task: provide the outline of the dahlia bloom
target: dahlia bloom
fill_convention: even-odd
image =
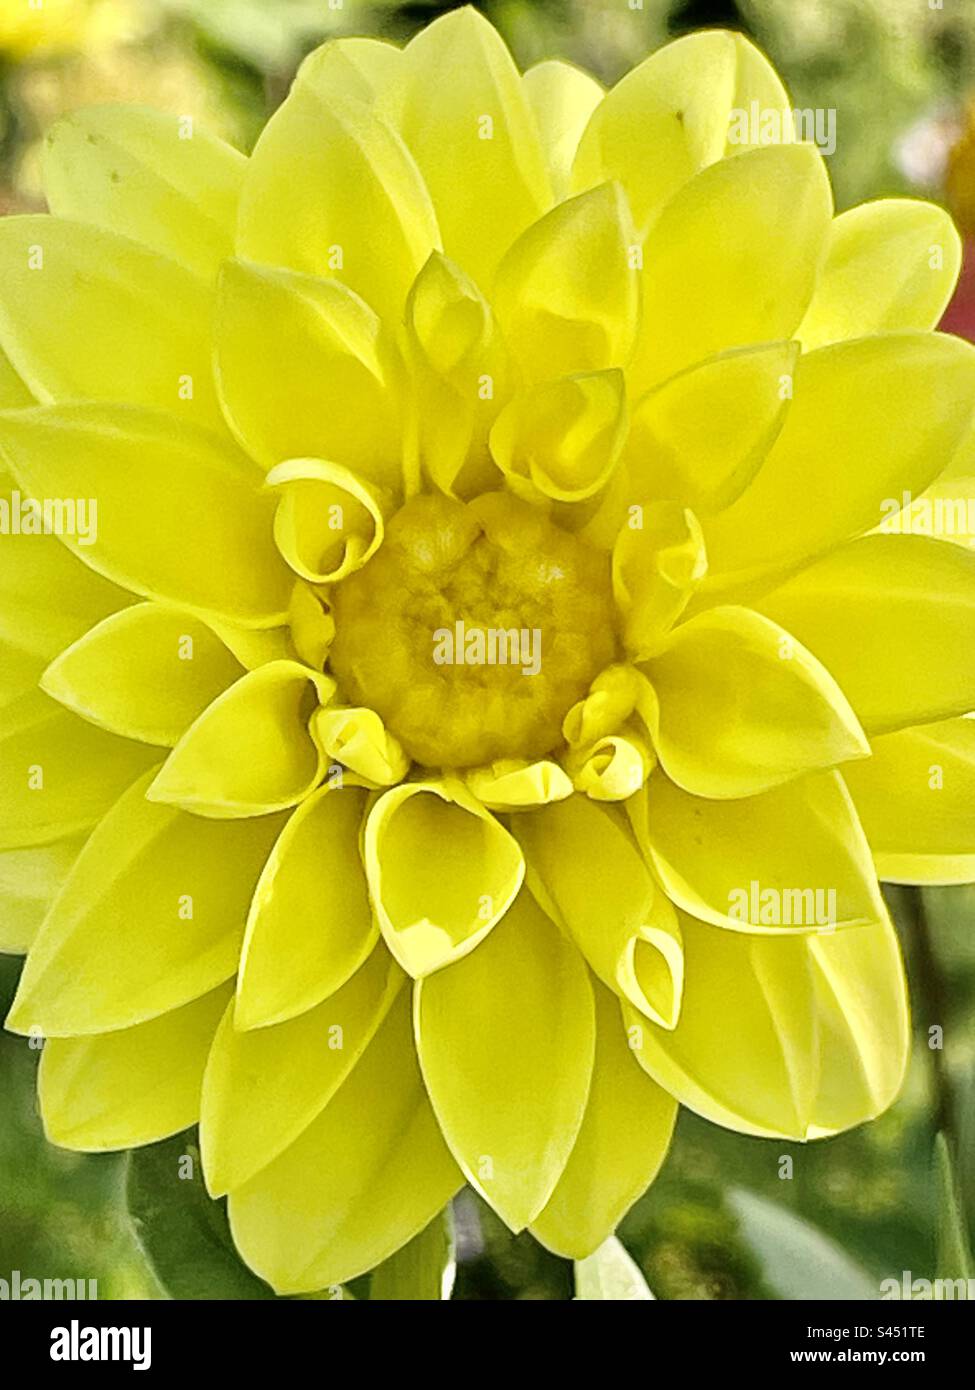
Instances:
[[[425,1227],[467,1181],[509,1225],[574,1258],[596,1250],[661,1166],[679,1104],[741,1132],[803,1141],[876,1117],[899,1093],[910,1039],[904,969],[877,880],[946,884],[975,878],[975,554],[939,539],[882,530],[885,500],[923,492],[970,444],[975,348],[934,331],[958,273],[959,241],[945,212],[917,201],[879,201],[836,217],[821,153],[790,138],[789,98],[764,58],[738,35],[707,31],[661,49],[610,90],[559,61],[519,74],[494,28],[469,9],[434,22],[403,50],[370,39],[330,42],[310,57],[248,160],[177,118],[112,107],[73,115],[48,135],[45,172],[52,214],[0,222],[0,338],[5,354],[0,440],[10,532],[3,535],[0,877],[9,897],[0,946],[29,952],[8,1028],[44,1037],[39,1100],[50,1140],[83,1151],[145,1145],[197,1122],[208,1190],[228,1202],[240,1254],[281,1293],[314,1290],[369,1270]],[[777,115],[778,143],[729,139],[733,114],[754,107]]]

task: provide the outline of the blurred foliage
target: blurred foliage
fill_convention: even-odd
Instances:
[[[768,1260],[768,1240],[811,1252],[828,1266],[834,1246],[873,1283],[905,1270],[931,1278],[938,1262],[937,1232],[945,1229],[933,1167],[936,1133],[945,1128],[955,1136],[955,1179],[971,1237],[975,1217],[975,888],[927,892],[929,932],[918,949],[919,920],[904,895],[891,895],[901,921],[914,993],[918,1042],[906,1091],[892,1111],[870,1126],[807,1146],[748,1138],[715,1128],[684,1111],[670,1156],[657,1183],[626,1218],[621,1234],[658,1299],[788,1297],[781,1272]],[[646,0],[635,10],[624,0],[484,0],[480,7],[501,27],[523,66],[554,55],[578,62],[609,83],[666,38],[703,25],[729,25],[753,34],[783,73],[798,106],[836,108],[838,147],[831,165],[839,206],[918,185],[938,186],[950,140],[975,85],[975,4],[949,1],[934,9],[924,0]],[[331,34],[370,33],[402,41],[447,5],[415,0],[47,0],[39,12],[26,0],[0,0],[0,212],[40,205],[36,152],[41,132],[63,112],[98,101],[137,101],[196,118],[247,150],[306,52]],[[102,1298],[159,1297],[161,1292],[133,1235],[123,1200],[123,1158],[66,1154],[45,1144],[32,1089],[38,1053],[25,1041],[2,1033],[0,1040],[0,1276],[96,1278]],[[542,1250],[529,1236],[512,1237],[481,1200],[467,1192],[456,1203],[457,1298],[566,1299],[573,1294],[572,1266]],[[0,1007],[6,1013],[19,963],[0,957]],[[944,1052],[927,1046],[929,1027],[944,1029]]]

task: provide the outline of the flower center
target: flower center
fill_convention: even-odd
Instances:
[[[390,522],[382,548],[363,568],[336,586],[333,602],[337,630],[329,662],[346,698],[375,710],[415,761],[433,767],[468,767],[504,758],[539,758],[559,746],[564,715],[587,691],[593,678],[616,657],[616,641],[609,558],[549,521],[540,511],[505,493],[494,492],[466,504],[437,494],[411,499]]]

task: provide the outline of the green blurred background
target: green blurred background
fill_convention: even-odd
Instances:
[[[890,895],[908,959],[918,1039],[908,1085],[891,1113],[861,1130],[810,1146],[748,1139],[705,1124],[684,1112],[663,1175],[627,1219],[621,1233],[658,1298],[849,1297],[877,1292],[882,1277],[959,1275],[938,1233],[945,1208],[934,1164],[935,1134],[946,1129],[958,1157],[958,1182],[971,1231],[975,1224],[975,888]],[[943,196],[975,86],[975,4],[970,0],[682,0],[560,0],[485,0],[479,7],[502,29],[522,67],[549,56],[574,60],[610,83],[667,38],[708,24],[740,28],[756,38],[784,76],[798,106],[836,108],[838,145],[830,164],[839,206],[898,191]],[[370,0],[45,0],[40,12],[23,0],[0,0],[0,213],[41,207],[36,155],[41,134],[62,112],[99,101],[135,101],[189,114],[246,151],[282,97],[303,54],[328,37],[361,32],[403,40],[449,4]],[[96,1278],[102,1299],[164,1296],[134,1239],[122,1197],[124,1160],[64,1153],[45,1145],[32,1086],[38,1054],[24,1039],[0,1035],[0,1276]],[[513,1239],[476,1199],[466,1194],[457,1205],[459,1272],[455,1298],[563,1299],[571,1294],[571,1268],[525,1237]],[[0,1008],[5,1013],[15,989],[19,962],[0,956]],[[943,1049],[927,1046],[930,1027],[943,1029]]]

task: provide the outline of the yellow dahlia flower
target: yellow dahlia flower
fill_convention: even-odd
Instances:
[[[924,492],[966,443],[975,399],[975,348],[933,331],[958,273],[959,243],[946,213],[917,201],[876,202],[836,217],[821,153],[792,139],[788,97],[763,57],[738,35],[707,31],[660,50],[607,93],[581,71],[553,61],[520,76],[494,28],[469,9],[434,22],[403,50],[365,39],[331,42],[310,57],[248,160],[180,120],[139,109],[101,108],[65,120],[46,143],[49,215],[0,223],[0,339],[7,354],[0,447],[9,474],[2,574],[2,946],[29,952],[8,1027],[44,1038],[39,1101],[51,1141],[85,1151],[147,1144],[198,1121],[208,1190],[225,1195],[240,1254],[280,1292],[312,1290],[370,1270],[428,1224],[466,1180],[509,1224],[576,1258],[599,1247],[663,1162],[678,1103],[736,1131],[797,1140],[831,1134],[878,1115],[898,1094],[909,1044],[905,976],[877,878],[934,884],[975,877],[975,558],[962,546],[882,529],[886,500]],[[771,111],[780,142],[748,144],[733,118]]]

